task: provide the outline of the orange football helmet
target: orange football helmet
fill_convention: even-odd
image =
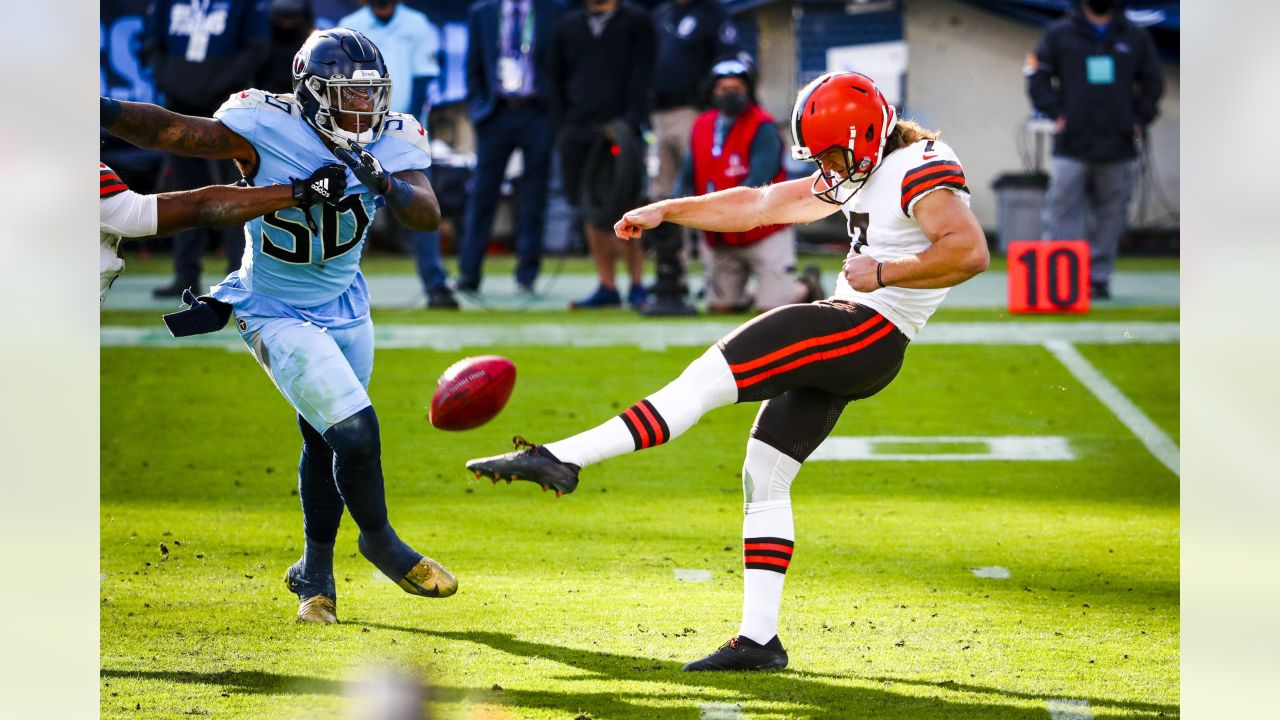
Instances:
[[[828,72],[813,80],[799,92],[792,116],[793,157],[800,160],[811,160],[818,164],[819,171],[813,182],[813,194],[822,200],[834,204],[844,204],[837,198],[843,188],[856,192],[880,164],[886,142],[897,120],[897,112],[868,76],[854,72]],[[822,156],[837,151],[843,159],[844,173],[823,167]]]

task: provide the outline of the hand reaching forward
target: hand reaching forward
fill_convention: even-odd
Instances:
[[[627,212],[614,226],[615,235],[620,239],[627,240],[640,238],[644,230],[651,229],[663,222],[665,213],[658,203],[653,203]]]

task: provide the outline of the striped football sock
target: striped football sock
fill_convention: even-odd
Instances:
[[[630,407],[619,415],[592,429],[545,446],[558,460],[583,467],[613,457],[663,444],[685,432],[704,414],[712,409],[737,402],[737,389],[727,362],[718,347],[712,347],[687,367],[681,375],[662,389]]]
[[[791,507],[771,508],[760,512],[748,514],[744,522],[744,601],[742,622],[739,634],[764,645],[777,635],[784,580],[794,548]]]
[[[744,562],[744,598],[742,622],[739,634],[761,644],[766,644],[777,634],[784,581],[794,550],[794,530],[790,488],[801,467],[801,463],[758,439],[752,438],[748,442],[743,469],[744,500],[743,540]]]

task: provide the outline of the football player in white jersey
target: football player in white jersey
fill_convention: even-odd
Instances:
[[[392,81],[379,50],[359,32],[338,28],[312,33],[293,60],[293,94],[274,94],[252,89],[233,94],[211,119],[179,115],[153,105],[101,100],[102,128],[136,145],[190,156],[234,160],[251,185],[282,183],[339,159],[347,165],[346,189],[336,201],[274,211],[246,223],[246,251],[241,267],[192,305],[193,316],[226,318],[232,312],[245,344],[297,412],[303,443],[298,475],[305,541],[302,557],[285,572],[285,583],[299,597],[298,622],[337,622],[333,569],[334,541],[345,508],[360,529],[358,547],[362,555],[406,592],[423,597],[449,597],[457,591],[457,581],[445,567],[401,541],[389,521],[385,495],[378,420],[367,391],[373,364],[373,332],[367,287],[358,267],[367,231],[377,207],[386,206],[402,224],[422,231],[438,228],[440,207],[424,171],[431,163],[427,134],[413,116],[387,110]]]
[[[124,270],[124,262],[117,253],[121,239],[173,234],[194,227],[218,227],[229,226],[296,205],[306,207],[318,202],[327,202],[331,197],[318,195],[318,188],[327,188],[334,200],[342,196],[345,186],[345,167],[335,164],[322,167],[306,179],[295,179],[288,185],[277,185],[259,188],[214,185],[187,191],[142,195],[131,190],[113,169],[100,162],[100,307],[112,284]]]
[[[706,412],[731,403],[764,401],[750,433],[742,475],[744,494],[744,605],[739,634],[709,656],[684,665],[687,671],[753,670],[785,667],[789,659],[777,635],[783,581],[796,545],[789,489],[803,462],[829,434],[847,403],[879,393],[897,375],[909,343],[951,288],[985,270],[989,259],[984,233],[968,206],[969,193],[961,166],[953,151],[917,123],[901,120],[870,79],[860,73],[825,73],[800,91],[792,114],[793,155],[819,165],[814,176],[761,187],[739,187],[700,196],[666,200],[629,211],[614,227],[619,238],[634,239],[664,221],[716,232],[744,232],[763,225],[811,222],[841,210],[848,219],[851,247],[833,297],[813,303],[783,306],[745,323],[693,361],[676,380],[598,427],[557,442],[524,447],[508,454],[470,461],[466,466],[480,477],[529,480],[563,495],[577,487],[580,468],[615,456],[662,444],[686,431]]]

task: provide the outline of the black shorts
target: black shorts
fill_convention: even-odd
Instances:
[[[777,308],[746,323],[717,343],[729,364],[738,388],[740,402],[765,401],[751,435],[802,462],[828,435],[848,402],[870,397],[888,385],[899,372],[909,340],[897,327],[869,307],[838,301],[821,301]]]

